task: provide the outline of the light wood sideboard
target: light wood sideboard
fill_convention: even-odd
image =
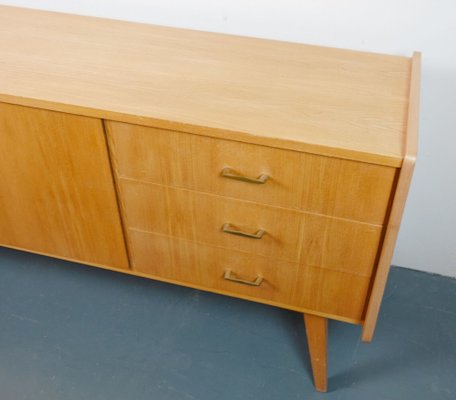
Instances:
[[[46,255],[303,312],[316,390],[326,391],[327,318],[362,325],[362,340],[372,340],[416,157],[418,125],[420,54],[415,52],[411,58],[297,44],[0,6],[0,245]]]

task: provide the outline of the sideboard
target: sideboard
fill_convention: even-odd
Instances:
[[[416,157],[418,125],[420,54],[415,52],[411,58],[203,32],[26,9],[0,5],[0,245],[303,312],[315,385],[318,391],[327,390],[327,318],[362,326],[362,341],[372,340]]]

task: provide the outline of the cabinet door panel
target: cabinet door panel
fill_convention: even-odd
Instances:
[[[50,111],[0,103],[0,244],[78,261],[119,268],[128,268],[127,259],[116,198],[101,120]]]

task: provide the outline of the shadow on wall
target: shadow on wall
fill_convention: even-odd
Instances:
[[[415,172],[392,264],[438,273],[443,275],[456,277],[456,237],[453,231],[456,224],[456,140],[455,128],[456,124],[456,68],[439,68],[426,65],[426,55],[423,54],[422,69],[421,104],[419,150]]]

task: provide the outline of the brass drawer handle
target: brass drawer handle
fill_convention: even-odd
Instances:
[[[241,231],[236,229],[229,223],[225,223],[222,227],[223,232],[231,234],[245,237],[255,239],[261,239],[266,232],[265,230],[261,229],[259,230],[255,233],[250,233]]]
[[[236,277],[232,275],[231,270],[225,270],[225,272],[223,278],[226,280],[251,286],[254,286],[259,287],[263,281],[263,277],[259,276],[258,276],[252,281],[251,281]]]
[[[269,178],[270,177],[266,174],[261,174],[259,177],[255,178],[244,176],[237,173],[232,169],[228,167],[224,167],[221,173],[221,175],[224,177],[231,179],[233,179],[250,183],[259,184],[264,184]]]

